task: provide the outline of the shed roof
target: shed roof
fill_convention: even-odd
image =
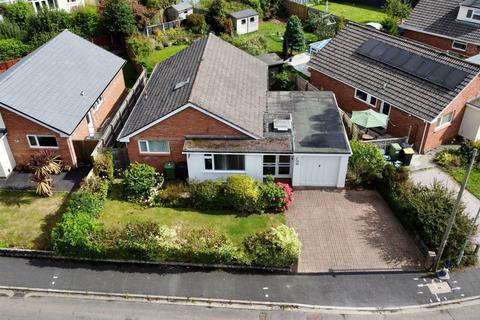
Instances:
[[[180,2],[180,3],[173,5],[172,8],[179,12],[180,11],[182,11],[193,8],[192,7],[192,5],[188,2]]]
[[[311,68],[340,81],[352,87],[364,90],[382,100],[390,103],[396,107],[429,122],[433,121],[468,84],[480,73],[480,67],[447,55],[442,51],[403,38],[393,37],[371,28],[353,23],[348,23],[345,29],[339,32],[335,38],[312,58],[309,64]],[[419,62],[424,58],[465,72],[465,78],[452,90],[445,88],[389,65],[366,56],[358,52],[360,47],[372,39],[376,39],[386,44],[390,47],[395,47],[414,54]]]
[[[66,135],[71,135],[85,115],[122,67],[125,61],[100,47],[64,29],[63,32],[19,61],[16,65],[0,75],[0,103],[18,113],[41,123]]]
[[[408,19],[401,25],[402,28],[409,29],[416,31],[434,34],[471,43],[480,44],[480,24],[478,23],[463,21],[457,19],[460,6],[460,0],[421,0],[415,7]],[[470,3],[477,6],[480,1],[476,0],[468,0],[463,3]]]
[[[192,45],[156,66],[142,94],[132,112],[120,136],[122,138],[132,135],[166,115],[190,103],[209,112],[255,136],[262,136],[263,130],[263,113],[266,107],[267,76],[268,66],[261,61],[226,42],[211,33],[207,38],[196,41]]]
[[[257,16],[259,15],[258,12],[252,9],[246,9],[244,10],[243,10],[231,13],[230,15],[236,19],[241,19],[253,16]]]
[[[268,93],[268,113],[292,113],[292,121],[293,153],[299,153],[330,154],[350,154],[351,152],[339,110],[333,93],[325,91],[272,91]]]

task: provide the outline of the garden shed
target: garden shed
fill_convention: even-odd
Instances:
[[[170,7],[166,9],[167,17],[168,21],[182,20],[186,19],[188,15],[193,14],[193,6],[188,2],[181,2],[177,4]]]
[[[233,25],[237,34],[239,35],[248,33],[258,31],[259,23],[259,13],[252,9],[245,9],[247,10],[238,11],[231,14]]]

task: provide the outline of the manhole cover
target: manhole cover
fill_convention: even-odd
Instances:
[[[427,284],[427,286],[432,294],[444,294],[452,292],[452,290],[450,286],[447,282],[432,282],[434,283]]]

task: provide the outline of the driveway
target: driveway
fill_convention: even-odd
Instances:
[[[303,249],[298,264],[298,272],[340,272],[365,271],[415,270],[421,266],[423,259],[419,249],[382,198],[376,191],[368,190],[362,191],[346,190],[303,190],[295,192],[293,205],[286,215],[287,224],[294,228],[297,232],[303,245]]]
[[[456,194],[458,194],[460,188],[460,184],[453,178],[448,174],[439,168],[435,166],[424,170],[414,171],[410,174],[412,181],[425,185],[432,185],[436,181],[437,181],[445,186],[450,190]],[[477,213],[480,208],[480,200],[467,190],[465,190],[463,195],[462,200],[465,205],[465,213],[469,215],[473,220]],[[476,222],[479,227],[479,233],[477,236],[477,242],[480,242],[480,220]]]

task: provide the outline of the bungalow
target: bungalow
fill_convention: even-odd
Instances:
[[[211,34],[206,38],[197,41],[187,48],[156,66],[145,88],[120,135],[119,141],[126,143],[130,161],[150,164],[161,171],[166,161],[187,162],[189,179],[223,179],[232,174],[245,174],[261,181],[265,175],[272,175],[279,179],[288,179],[296,186],[319,186],[344,187],[345,178],[350,149],[334,95],[330,92],[267,92],[268,67],[265,63]]]
[[[340,108],[349,113],[353,111],[373,109],[389,116],[387,131],[391,135],[400,137],[407,136],[418,152],[425,152],[433,149],[457,136],[461,125],[466,105],[471,100],[480,95],[480,67],[450,56],[442,51],[402,38],[394,37],[362,25],[350,23],[342,31],[310,61],[311,83],[319,89],[332,91],[336,94]]]
[[[234,28],[237,34],[240,35],[244,34],[258,31],[259,25],[259,13],[252,9],[246,9],[240,11],[234,12],[230,14]]]
[[[404,29],[404,36],[411,39],[445,50],[453,51],[462,55],[468,56],[472,56],[480,54],[480,0],[467,0],[463,1],[455,0],[420,0],[409,17],[400,27]]]
[[[97,134],[111,114],[125,91],[125,87],[122,69],[124,60],[66,30],[22,59],[15,65],[0,75],[0,150],[2,154],[0,158],[0,177],[7,177],[15,167],[28,164],[32,154],[48,150],[60,155],[64,164],[75,167],[85,155],[84,142],[94,140]]]

